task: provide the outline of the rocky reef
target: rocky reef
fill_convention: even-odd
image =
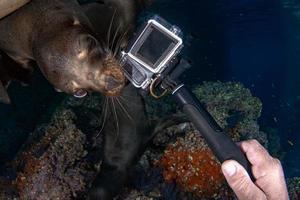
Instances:
[[[30,136],[15,160],[8,166],[15,171],[15,179],[9,181],[5,178],[6,184],[11,185],[11,191],[9,194],[6,189],[0,189],[0,194],[6,197],[0,199],[10,199],[14,198],[21,199],[76,199],[84,198],[90,184],[97,173],[97,167],[101,161],[100,157],[101,155],[98,151],[101,145],[94,149],[91,141],[97,142],[97,139],[91,139],[97,132],[101,123],[94,120],[100,120],[101,113],[100,106],[101,101],[99,96],[91,96],[83,100],[77,100],[72,97],[65,100],[55,111],[49,123],[40,125]],[[82,125],[85,128],[78,128]],[[89,120],[92,116],[93,120]]]
[[[204,197],[211,198],[209,197],[220,198],[225,194],[220,194],[222,185],[225,185],[225,180],[220,170],[220,164],[213,155],[211,151],[206,147],[205,142],[199,133],[187,132],[184,138],[178,138],[174,144],[170,144],[166,149],[164,154],[158,164],[163,168],[163,176],[166,182],[171,183],[175,181],[179,187],[185,191],[195,193],[199,197]],[[203,144],[205,145],[198,145]]]
[[[289,194],[290,199],[295,200],[300,199],[300,177],[294,177],[296,178],[289,179],[287,182],[288,186]]]
[[[230,133],[233,138],[237,140],[250,139],[254,138],[260,141],[263,145],[267,146],[267,139],[265,133],[260,132],[259,127],[257,121],[261,114],[262,106],[261,101],[257,98],[252,96],[250,90],[246,88],[241,84],[233,82],[221,83],[223,82],[205,82],[203,85],[194,89],[194,92],[199,99],[216,120],[221,127],[225,129]]]
[[[94,178],[101,168],[101,148],[103,139],[101,134],[97,138],[102,126],[102,98],[97,95],[92,95],[84,99],[67,98],[55,111],[49,123],[40,124],[30,136],[13,163],[8,164],[8,171],[15,175],[0,178],[0,185],[10,185],[10,187],[0,187],[0,199],[80,199],[85,198],[88,189]],[[148,99],[147,104],[147,111],[154,124],[160,124],[156,129],[156,135],[148,146],[133,170],[131,181],[128,187],[124,189],[117,199],[235,199],[227,185],[220,171],[220,165],[207,146],[201,135],[169,99],[158,101]],[[195,94],[223,128],[237,141],[249,138],[256,138],[266,146],[268,142],[265,133],[260,131],[257,123],[262,107],[260,100],[252,96],[250,91],[238,83],[207,82],[194,88]],[[292,181],[291,191],[299,191],[299,181]]]
[[[43,136],[39,142],[31,145],[31,148],[21,153],[20,157],[17,161],[17,166],[21,167],[21,169],[18,173],[15,183],[19,193],[20,199],[63,199],[71,199],[72,197],[76,197],[79,192],[85,192],[86,184],[84,178],[87,173],[87,164],[84,159],[88,152],[85,150],[86,136],[73,124],[74,117],[70,111],[66,110],[63,110],[57,114],[58,118],[53,119],[51,123],[40,131]],[[33,134],[40,134],[36,132]]]

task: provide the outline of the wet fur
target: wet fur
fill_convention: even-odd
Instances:
[[[11,101],[8,94],[6,90],[9,86],[10,82],[14,80],[19,81],[24,84],[29,84],[31,81],[31,77],[32,71],[24,69],[17,63],[8,56],[3,52],[0,51],[0,103],[3,102],[7,104],[11,103]]]
[[[80,6],[74,7],[76,1],[61,1],[51,0],[33,0],[32,2],[21,8],[11,15],[0,21],[0,48],[4,51],[17,62],[25,68],[30,68],[29,61],[32,60],[38,60],[35,58],[34,51],[40,46],[48,41],[64,28],[69,22],[70,26],[74,20],[71,16],[75,15],[71,12],[76,12],[82,18],[81,22],[88,22],[87,18],[79,12],[80,10]],[[68,6],[71,8],[67,13],[65,9]],[[50,17],[50,16],[56,14],[58,18]],[[59,13],[60,8],[63,12]]]
[[[120,97],[112,99],[107,99],[108,112],[106,117],[104,129],[100,132],[104,135],[103,158],[104,157],[99,175],[96,177],[89,194],[89,199],[112,199],[126,183],[130,171],[143,151],[145,146],[151,135],[151,130],[145,113],[145,109],[143,100],[136,89],[132,85],[128,85],[125,89]]]
[[[75,94],[78,90],[82,89],[86,91],[95,91],[103,93],[106,95],[117,95],[124,85],[125,78],[119,65],[109,65],[115,61],[110,51],[104,44],[104,40],[96,40],[95,35],[90,22],[84,13],[76,0],[34,0],[0,21],[0,48],[11,58],[25,69],[30,71],[33,70],[32,62],[36,62],[44,75],[54,87],[68,94]]]
[[[74,26],[74,13],[78,18],[78,22],[99,41],[105,43],[116,54],[120,46],[125,46],[135,24],[135,19],[138,13],[139,9],[146,5],[146,1],[124,0],[106,0],[96,4],[88,4],[82,7],[87,15],[86,17],[79,6],[75,1],[69,0],[33,0],[33,2],[25,6],[12,15],[0,22],[0,47],[5,53],[5,62],[0,69],[3,74],[0,78],[1,83],[7,84],[11,80],[15,80],[25,81],[33,69],[32,62],[35,61],[40,65],[44,64],[41,52],[52,53],[50,48],[52,44],[49,41],[68,26]],[[112,199],[126,183],[129,172],[143,150],[150,137],[151,132],[147,120],[143,99],[132,85],[127,85],[120,97],[116,98],[108,97],[106,106],[107,110],[106,119],[104,120],[103,129],[100,134],[104,134],[104,141],[103,152],[104,158],[100,173],[95,179],[89,194],[89,199]],[[69,38],[62,38],[61,43],[63,42]],[[68,47],[60,46],[67,51]],[[10,23],[15,20],[19,23]],[[65,12],[65,7],[70,8]],[[63,8],[64,12],[58,12]],[[40,19],[38,20],[32,19],[32,17]],[[56,18],[52,17],[53,15],[57,15]],[[45,24],[36,24],[41,22]]]
[[[104,134],[104,144],[103,151],[104,159],[101,167],[100,174],[96,177],[89,194],[89,199],[104,199],[112,199],[126,183],[130,171],[143,151],[152,134],[152,131],[145,112],[145,104],[137,89],[130,84],[126,86],[120,97],[112,98],[107,98],[104,104],[108,109],[103,108],[104,122],[104,127],[100,134]],[[135,27],[135,23],[138,12],[142,5],[132,0],[123,0],[123,4],[117,0],[105,1],[107,2],[86,4],[82,7],[89,18],[98,37],[103,38],[108,38],[109,44],[113,52],[126,45]]]

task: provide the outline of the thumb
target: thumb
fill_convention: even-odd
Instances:
[[[257,200],[266,199],[266,197],[264,193],[253,183],[245,169],[237,162],[233,160],[227,160],[229,161],[225,161],[222,165],[222,171],[229,185],[237,196],[239,200],[250,200],[255,199]]]

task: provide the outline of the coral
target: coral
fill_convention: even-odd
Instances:
[[[194,86],[193,91],[195,95],[203,105],[214,118],[222,128],[224,128],[232,137],[235,141],[239,141],[242,139],[250,139],[254,138],[260,141],[265,146],[267,146],[267,137],[265,133],[260,131],[256,120],[261,116],[262,104],[260,100],[252,95],[249,89],[245,88],[242,84],[234,82],[228,82],[224,83],[220,82],[204,82],[203,84]],[[152,120],[170,117],[172,113],[178,112],[174,103],[168,98],[164,98],[163,100],[157,101],[151,99],[146,101],[147,107],[147,112]]]
[[[3,200],[11,200],[16,199],[16,194],[15,194],[16,192],[12,184],[9,180],[7,180],[2,177],[0,177],[0,199]]]
[[[90,184],[101,166],[101,147],[103,139],[101,133],[99,138],[95,138],[101,128],[101,97],[97,95],[92,95],[83,99],[67,98],[53,113],[51,121],[45,124],[40,124],[30,136],[14,164],[17,174],[14,185],[18,190],[20,199],[80,199],[84,198]],[[149,145],[136,166],[136,174],[132,180],[134,187],[128,188],[121,194],[119,199],[197,199],[214,198],[231,199],[231,194],[220,172],[220,167],[201,136],[191,123],[187,121],[185,116],[177,110],[175,105],[168,98],[162,101],[147,100],[148,113],[153,121],[158,121],[163,118],[167,119],[164,124],[159,124],[160,128],[151,145]],[[260,114],[261,106],[259,100],[251,96],[250,92],[238,83],[216,83],[210,82],[196,87],[196,95],[218,121],[237,141],[244,137],[259,137],[266,140],[260,131],[256,121]],[[170,169],[175,162],[176,173]],[[3,193],[0,187],[0,195],[7,195],[7,191]],[[164,178],[177,184],[164,182]],[[231,94],[230,97],[224,97],[225,94]],[[185,169],[184,173],[178,169]],[[185,177],[186,179],[179,179]]]
[[[138,168],[142,168],[145,172],[138,171],[137,174],[145,173],[143,179],[136,187],[146,196],[151,197],[149,191],[160,191],[160,195],[165,199],[234,199],[234,195],[226,183],[220,171],[220,167],[201,135],[182,113],[178,112],[174,104],[169,104],[170,99],[163,99],[156,102],[154,100],[146,101],[151,114],[155,116],[151,119],[160,118],[165,118],[165,124],[159,124],[161,128],[153,139],[152,144],[145,152],[138,163]],[[266,146],[268,141],[265,133],[260,131],[257,122],[261,112],[262,105],[259,99],[252,96],[251,92],[239,83],[205,82],[204,84],[195,86],[194,92],[203,105],[213,116],[217,121],[230,135],[234,141],[238,141],[251,138],[257,139]],[[162,182],[158,176],[148,176],[148,171],[158,166],[162,167]],[[180,119],[175,118],[169,113],[175,113]],[[147,190],[139,185],[148,185]],[[169,184],[164,183],[165,179]],[[155,182],[156,186],[151,184]],[[172,120],[173,123],[168,122]]]
[[[146,195],[144,193],[137,190],[130,190],[126,189],[128,190],[124,191],[124,195],[117,198],[116,200],[152,200],[157,199],[161,196],[159,195],[154,194]]]
[[[198,197],[213,198],[220,197],[219,191],[221,187],[225,184],[225,180],[222,174],[220,169],[220,165],[215,158],[210,150],[204,145],[202,146],[204,142],[199,133],[189,132],[185,138],[180,138],[173,144],[169,145],[159,163],[164,169],[163,175],[165,180],[169,182],[175,181],[184,191],[191,192],[195,193]]]
[[[261,113],[262,105],[261,101],[257,98],[253,97],[249,89],[245,88],[242,84],[233,82],[228,82],[224,83],[220,82],[204,82],[201,86],[196,86],[193,91],[198,99],[205,105],[207,109],[217,121],[221,127],[231,126],[237,122],[239,122],[242,120],[256,120],[260,117]]]
[[[50,122],[46,124],[41,124],[31,135],[13,164],[17,172],[17,177],[13,182],[18,191],[20,199],[69,199],[84,198],[88,188],[96,175],[97,171],[96,166],[101,162],[99,159],[100,155],[96,157],[95,154],[99,153],[101,145],[93,149],[93,153],[87,154],[92,148],[90,144],[91,139],[98,131],[100,124],[100,115],[93,114],[101,112],[98,110],[100,102],[98,96],[91,96],[83,100],[78,101],[72,97],[65,100],[55,111]],[[101,143],[101,139],[95,139],[92,141]],[[85,134],[83,131],[90,131]]]
[[[25,162],[23,169],[19,172],[15,182],[21,199],[70,199],[76,197],[76,193],[84,191],[85,187],[84,175],[86,172],[80,161],[85,157],[87,153],[84,148],[84,146],[86,139],[85,135],[75,127],[67,110],[66,110],[59,114],[59,116],[65,116],[56,121],[46,127],[44,131],[45,135],[40,142],[34,145],[30,150],[23,153],[21,157],[21,161]]]
[[[296,178],[289,179],[287,182],[288,186],[289,196],[291,200],[296,200],[300,199],[300,177],[294,177]]]
[[[196,86],[193,91],[196,96],[218,123],[224,129],[231,134],[232,138],[236,141],[243,139],[256,139],[266,146],[267,146],[267,137],[265,133],[259,131],[259,127],[256,120],[260,117],[262,108],[262,104],[260,100],[252,95],[249,89],[245,88],[242,84],[233,82],[228,82],[224,83],[220,82],[204,82],[202,85]]]

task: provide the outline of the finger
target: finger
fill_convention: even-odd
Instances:
[[[265,168],[266,174],[267,175],[258,179],[257,179],[256,183],[266,195],[268,199],[276,199],[287,200],[288,198],[288,193],[287,189],[284,175],[283,171],[282,166],[279,160],[277,159],[272,158],[271,163],[270,161],[269,166],[266,170]]]
[[[272,158],[264,147],[256,140],[250,140],[242,142],[240,146],[242,150],[246,155],[246,156],[251,164],[254,166],[262,166],[270,162]]]
[[[252,199],[261,200],[266,200],[266,196],[264,194],[251,180],[249,176],[246,171],[240,164],[233,160],[227,160],[229,161],[225,161],[222,165],[222,171],[229,185],[237,196],[239,200],[248,200]]]
[[[249,140],[241,143],[241,148],[245,153],[247,158],[252,165],[252,171],[254,176],[256,180],[261,178],[267,175],[268,172],[271,167],[273,167],[269,164],[272,163],[272,158],[264,147],[256,140]]]
[[[266,195],[268,199],[288,199],[288,194],[286,184],[282,167],[280,161],[270,156],[266,149],[255,140],[250,140],[241,143],[240,147],[245,153],[249,161],[252,165],[252,171],[254,176],[256,180],[256,184]]]

